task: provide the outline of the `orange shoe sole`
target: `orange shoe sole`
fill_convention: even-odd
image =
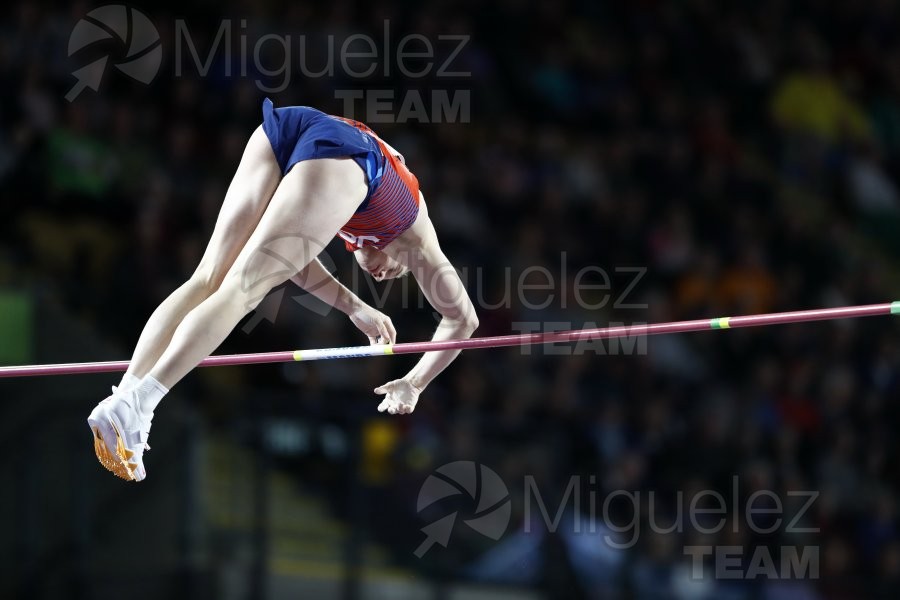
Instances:
[[[123,439],[121,438],[115,425],[111,423],[116,435],[115,454],[111,453],[97,428],[93,427],[95,453],[101,465],[116,476],[129,481],[138,481],[133,472],[137,465],[127,461],[133,456],[133,452],[125,448]]]

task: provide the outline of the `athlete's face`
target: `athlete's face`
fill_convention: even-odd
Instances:
[[[354,251],[357,263],[377,281],[382,281],[398,277],[405,275],[409,271],[406,267],[394,258],[379,250],[369,247]]]

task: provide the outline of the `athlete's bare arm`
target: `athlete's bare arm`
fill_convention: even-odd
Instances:
[[[413,227],[396,241],[401,243],[388,251],[409,268],[429,303],[442,316],[432,339],[436,341],[469,338],[478,326],[478,319],[474,307],[456,270],[443,253],[438,242],[437,236],[422,198],[420,205],[420,215]],[[422,390],[459,355],[458,349],[426,353],[404,378],[392,381],[375,389],[376,393],[387,395],[377,409],[392,414],[407,414],[413,411]]]
[[[346,314],[357,328],[367,336],[371,344],[382,343],[396,343],[396,331],[390,318],[367,304],[329,273],[318,259],[315,259],[290,279],[291,281],[325,303]]]

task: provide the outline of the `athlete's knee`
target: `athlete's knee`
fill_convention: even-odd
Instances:
[[[272,243],[265,247],[250,251],[245,250],[232,266],[221,282],[219,287],[227,289],[229,294],[242,298],[249,303],[259,302],[271,290],[283,283],[298,272],[309,261],[302,257],[295,256]]]
[[[198,292],[206,297],[208,297],[218,290],[225,278],[227,270],[212,264],[201,262],[187,283]]]
[[[244,292],[252,294],[261,289],[265,291],[281,284],[300,271],[321,252],[323,245],[315,243],[299,235],[280,235],[267,240],[262,243],[249,242],[233,265],[225,279],[233,285],[239,285]]]
[[[221,296],[231,305],[245,314],[255,309],[272,290],[285,281],[287,277],[276,276],[270,277],[261,277],[254,273],[232,269],[225,277],[218,288],[214,293]]]

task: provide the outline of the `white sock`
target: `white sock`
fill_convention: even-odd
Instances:
[[[170,390],[164,386],[149,374],[142,379],[137,387],[136,391],[138,398],[140,411],[145,414],[152,413],[162,399]]]
[[[131,390],[137,387],[141,380],[130,372],[126,372],[121,381],[117,387],[117,389],[123,392]]]

